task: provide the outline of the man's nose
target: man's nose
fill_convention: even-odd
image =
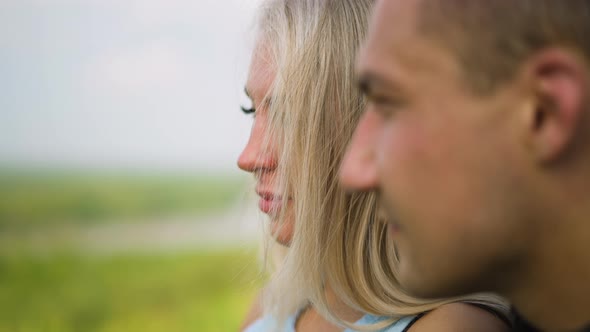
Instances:
[[[339,175],[340,182],[348,191],[369,191],[375,189],[378,183],[377,168],[375,154],[375,148],[378,126],[380,120],[377,114],[373,112],[367,111],[362,116],[356,128],[341,165]]]

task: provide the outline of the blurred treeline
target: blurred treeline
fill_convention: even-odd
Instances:
[[[127,173],[98,174],[78,172],[56,172],[2,170],[0,174],[0,229],[11,230],[49,227],[71,223],[77,224],[86,223],[120,222],[124,220],[145,220],[145,218],[178,214],[200,215],[227,208],[242,192],[243,184],[240,178],[219,176],[194,175],[133,174]]]

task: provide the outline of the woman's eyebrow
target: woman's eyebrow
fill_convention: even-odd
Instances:
[[[272,99],[273,99],[271,95],[267,95],[261,102],[260,105],[264,106],[265,107],[269,107],[272,103]],[[244,90],[244,92],[249,99],[253,102],[254,102],[254,99],[249,91],[247,87],[245,87]]]

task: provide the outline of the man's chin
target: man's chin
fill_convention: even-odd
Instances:
[[[450,297],[448,290],[443,289],[435,287],[431,287],[434,285],[423,282],[417,282],[414,280],[410,281],[400,281],[400,283],[405,292],[410,295],[418,298],[422,298],[426,299],[433,298]]]
[[[417,271],[410,266],[400,266],[400,272],[398,276],[400,284],[407,294],[420,298],[436,298],[456,296],[456,289],[448,284],[441,282],[440,278],[428,277],[435,274]]]
[[[408,294],[420,298],[428,298],[432,297],[432,291],[430,287],[426,287],[426,284],[417,278],[414,274],[407,271],[403,271],[405,272],[400,272],[399,277],[399,282],[404,291]]]
[[[437,298],[442,298],[460,296],[471,293],[480,292],[485,290],[479,285],[459,278],[453,279],[453,276],[445,275],[439,275],[439,278],[433,277],[425,277],[423,273],[412,273],[412,271],[401,271],[399,275],[399,283],[407,294],[420,298],[430,299]],[[429,276],[436,276],[436,273],[430,273]]]

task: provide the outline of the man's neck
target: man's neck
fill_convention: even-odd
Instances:
[[[511,313],[513,317],[513,327],[512,331],[519,332],[541,332],[541,330],[527,321],[513,308]],[[590,325],[576,330],[576,332],[590,332]]]
[[[585,224],[590,225],[590,220],[576,223],[570,223],[565,231],[560,232],[556,226],[539,244],[539,250],[528,259],[519,278],[522,281],[505,294],[512,302],[517,310],[528,321],[543,331],[574,331],[582,329],[590,323],[590,229]]]

